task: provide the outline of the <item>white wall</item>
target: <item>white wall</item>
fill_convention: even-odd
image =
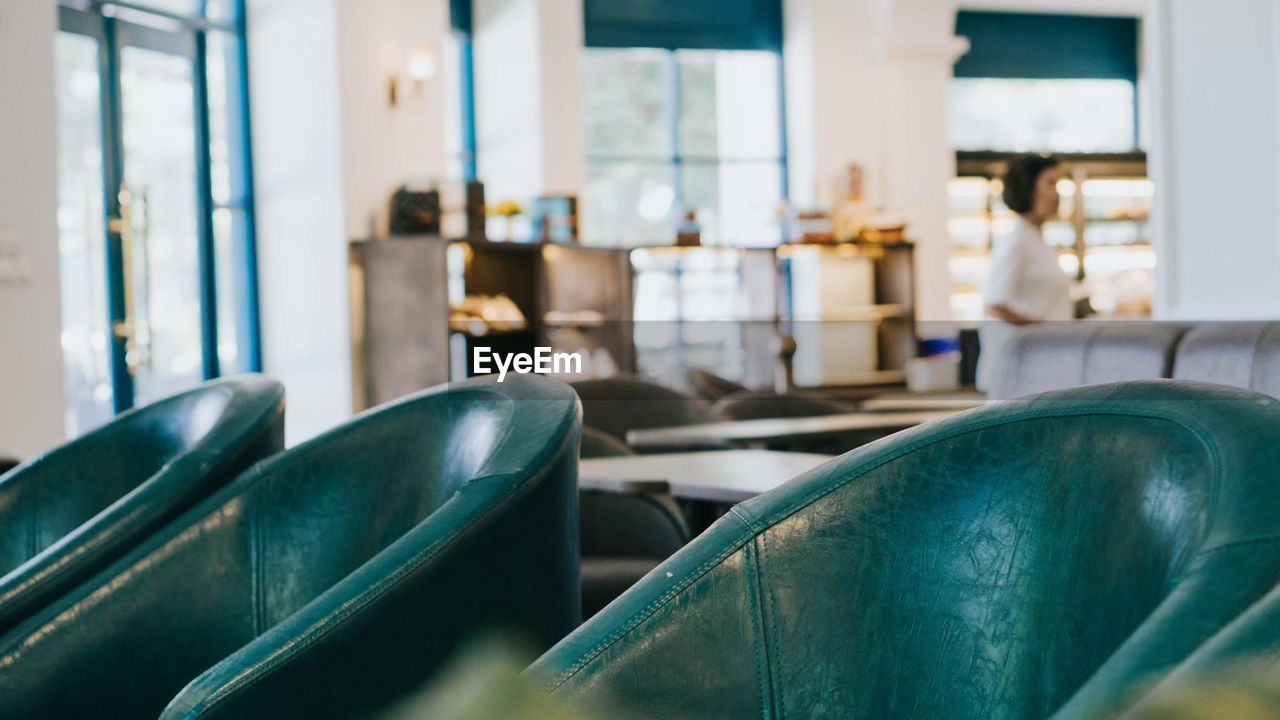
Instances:
[[[876,7],[866,0],[784,0],[784,64],[786,87],[789,180],[791,199],[798,207],[829,207],[840,198],[847,166],[854,162],[864,166],[867,200],[874,204],[881,202],[885,192],[881,152],[886,128],[877,111],[884,92],[883,71],[873,45],[879,29]]]
[[[392,193],[406,180],[417,184],[439,179],[444,175],[444,82],[441,76],[443,39],[450,25],[446,0],[338,0],[338,65],[342,104],[343,171],[348,236],[354,238],[386,234],[389,220],[388,202]],[[411,51],[429,51],[436,59],[437,75],[418,90],[407,80],[401,82],[397,108],[393,109],[388,104],[388,78],[394,74],[402,77]]]
[[[1152,20],[1163,51],[1159,71],[1164,80],[1159,100],[1164,109],[1157,120],[1153,153],[1161,158],[1155,179],[1163,245],[1159,250],[1161,295],[1160,310],[1165,317],[1227,319],[1280,318],[1280,142],[1280,4],[1270,0],[1222,0],[1212,3],[1179,2],[1162,5]]]
[[[445,0],[249,0],[250,58],[264,371],[287,384],[287,435],[292,444],[349,419],[353,405],[347,262],[347,241],[386,231],[389,196],[402,181],[444,176],[442,84],[438,78],[427,85],[423,95],[402,94],[399,109],[392,111],[387,102],[387,78],[405,66],[409,49],[428,49],[439,58],[442,36],[448,27]]]
[[[580,60],[583,43],[582,7],[580,2],[540,0],[474,0],[474,58],[478,175],[486,183],[486,200],[491,203],[512,200],[523,203],[542,193],[580,193],[585,180],[585,150],[581,99]]]
[[[792,200],[799,206],[831,206],[838,196],[836,188],[850,162],[864,167],[868,202],[907,219],[916,247],[918,318],[931,324],[921,328],[924,333],[946,333],[949,319],[949,255],[947,182],[954,176],[954,153],[948,142],[948,87],[954,62],[968,45],[954,37],[955,6],[953,0],[785,0],[784,50],[787,78],[789,166]]]
[[[54,42],[57,14],[54,2],[0,2],[0,96],[7,99],[0,114],[0,239],[9,262],[17,263],[17,274],[27,277],[0,283],[0,452],[25,458],[52,447],[65,439],[59,303],[59,262],[56,217],[56,107],[54,95]]]

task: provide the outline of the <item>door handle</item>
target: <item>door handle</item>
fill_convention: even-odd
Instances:
[[[120,238],[123,282],[124,319],[113,324],[113,335],[125,342],[125,364],[130,375],[136,376],[145,361],[139,341],[139,329],[137,324],[133,249],[134,237],[133,218],[132,214],[133,196],[127,184],[122,184],[118,195],[119,207],[119,215],[108,219],[108,230]]]

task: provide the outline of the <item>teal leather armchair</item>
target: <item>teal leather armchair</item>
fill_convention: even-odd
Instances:
[[[167,522],[230,481],[255,462],[283,449],[284,389],[279,383],[262,377],[246,376],[209,382],[196,389],[129,411],[102,427],[0,475],[0,632],[9,628],[97,572]]]
[[[569,388],[544,378],[510,377],[500,385],[489,378],[420,394],[365,413],[349,423],[256,466],[89,582],[0,640],[0,717],[54,720],[106,714],[122,718],[309,718],[366,718],[420,686],[462,642],[489,629],[522,632],[534,647],[548,647],[574,627],[578,618],[576,470],[580,410]]]
[[[1053,716],[1082,718],[1125,697],[1135,685],[1161,677],[1271,589],[1280,575],[1280,481],[1280,401],[1246,391],[1171,381],[1149,381],[1072,390],[989,406],[874,442],[740,506],[541,658],[532,669],[552,691],[572,697],[613,698],[648,718],[920,718],[1030,720]]]

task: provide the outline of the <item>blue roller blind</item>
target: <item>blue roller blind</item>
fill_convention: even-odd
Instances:
[[[1121,79],[1137,82],[1139,68],[1138,51],[1139,27],[1137,18],[967,11],[960,11],[957,18],[956,34],[970,39],[971,49],[955,65],[955,76],[969,78],[1067,79]]]
[[[782,0],[584,0],[585,46],[598,48],[643,47],[678,49],[761,50],[779,51],[782,47]]]

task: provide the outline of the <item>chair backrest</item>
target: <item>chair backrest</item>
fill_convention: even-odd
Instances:
[[[635,454],[628,445],[613,436],[592,428],[583,426],[580,447],[580,457],[584,459],[628,456]]]
[[[989,406],[908,431],[854,451],[736,509],[538,661],[533,668],[559,693],[614,696],[648,717],[1037,718],[1046,718],[1076,693],[1111,699],[1185,658],[1206,637],[1250,606],[1280,576],[1280,553],[1255,541],[1280,533],[1280,442],[1280,403],[1247,391],[1169,381],[1100,386]]]
[[[686,374],[687,381],[694,390],[702,399],[713,403],[730,394],[748,391],[745,386],[705,370],[699,369],[689,369]]]
[[[613,378],[586,380],[570,384],[582,401],[584,425],[601,431],[625,442],[627,431],[658,427],[670,427],[713,422],[717,419],[712,413],[707,403],[649,381],[634,377],[617,377]]]
[[[26,463],[0,477],[0,627],[3,631],[135,546],[150,533],[231,480],[255,462],[283,450],[284,390],[278,382],[253,375],[209,382],[197,388],[128,412],[102,427]]]
[[[1276,397],[1280,397],[1280,322],[1225,322],[1199,325],[1188,331],[1179,345],[1173,371],[1173,378],[1228,385],[1255,390]]]
[[[1004,400],[1072,387],[1125,381],[1167,378],[1171,376],[1176,348],[1186,329],[1184,325],[1148,322],[1091,322],[1047,323],[1022,328],[1008,344],[990,395],[992,399]]]
[[[55,605],[0,638],[0,717],[80,718],[101,707],[121,717],[156,717],[185,683],[192,682],[165,710],[165,718],[355,717],[369,713],[416,687],[464,640],[483,627],[506,627],[526,633],[531,644],[547,646],[573,627],[578,617],[576,490],[578,406],[569,388],[544,378],[514,377],[499,385],[491,378],[426,392],[377,409],[254,468]]]
[[[726,395],[713,405],[712,412],[718,416],[732,420],[751,420],[758,419],[815,417],[851,413],[858,411],[855,406],[837,401],[799,395],[781,395],[776,393],[748,391]]]

